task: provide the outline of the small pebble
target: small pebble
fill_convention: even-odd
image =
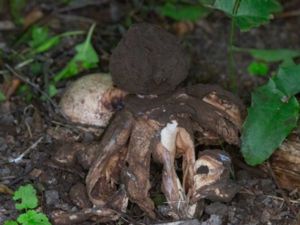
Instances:
[[[205,207],[205,212],[210,215],[214,215],[212,214],[223,216],[227,215],[228,209],[228,207],[224,204],[219,202],[215,202]]]
[[[7,167],[4,166],[0,168],[0,177],[5,177],[11,175],[11,170]]]
[[[49,205],[53,205],[57,203],[58,203],[59,199],[59,196],[58,191],[54,190],[48,190],[46,191],[45,192],[46,204]]]
[[[7,145],[5,139],[2,137],[0,137],[0,152],[2,152],[6,150],[8,146]]]
[[[192,219],[194,220],[183,220],[171,222],[164,223],[160,223],[152,224],[153,225],[202,225],[202,223],[201,223],[196,219]]]
[[[215,214],[211,215],[209,219],[201,223],[201,225],[221,225],[223,224],[222,219],[222,217],[218,215],[213,215]]]

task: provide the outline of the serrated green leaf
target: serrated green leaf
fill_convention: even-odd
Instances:
[[[294,95],[300,92],[300,65],[293,65],[295,66],[284,67],[280,67],[277,75],[273,79],[276,84],[277,88],[280,90],[289,97]]]
[[[234,12],[234,7],[237,0],[215,0],[214,7],[225,12],[225,13],[234,18],[235,22],[243,32],[250,29],[261,25],[268,22],[272,16],[273,13],[280,12],[282,8],[280,4],[277,0],[240,0],[235,15]]]
[[[2,102],[6,100],[6,97],[4,93],[0,90],[0,102]]]
[[[15,221],[11,220],[8,220],[4,222],[4,225],[17,225],[19,224]]]
[[[76,52],[76,54],[63,70],[56,74],[53,79],[56,82],[60,80],[65,79],[72,77],[76,75],[83,70],[97,67],[98,61],[99,63],[99,58],[95,50],[92,45],[91,40],[91,36],[95,26],[94,24],[90,29],[86,39],[83,43],[78,44],[75,48]]]
[[[296,98],[292,97],[288,99],[285,98],[285,94],[277,88],[275,82],[271,79],[267,84],[255,90],[252,94],[252,102],[251,106],[248,110],[248,115],[244,124],[241,138],[242,142],[241,150],[246,162],[251,165],[255,165],[260,164],[266,160],[284,140],[291,131],[292,129],[296,127],[299,113],[299,104]]]
[[[13,198],[16,201],[20,200],[20,203],[16,203],[16,209],[20,210],[25,209],[33,209],[37,207],[38,205],[38,200],[36,195],[36,191],[31,184],[28,184],[24,186],[20,186],[17,191],[15,191]]]
[[[237,52],[245,52],[250,54],[253,58],[267,62],[272,62],[287,61],[294,58],[299,57],[300,57],[300,52],[299,50],[281,49],[262,49],[244,48],[240,48],[234,47],[233,50]]]
[[[159,7],[159,11],[161,15],[165,16],[178,21],[196,21],[203,17],[207,15],[210,11],[209,9],[200,4],[196,5],[184,4],[177,4],[168,2],[163,5],[164,6]]]
[[[20,215],[17,219],[17,221],[23,225],[51,225],[48,218],[47,217],[44,213],[40,213],[34,210],[30,210],[25,213]]]
[[[269,70],[269,68],[267,64],[262,62],[254,62],[256,61],[252,62],[247,68],[247,72],[248,70],[249,74],[256,76],[263,76],[267,75],[267,74]]]

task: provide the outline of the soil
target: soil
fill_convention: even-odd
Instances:
[[[20,185],[31,183],[38,191],[40,203],[39,209],[49,215],[55,210],[75,211],[76,208],[69,196],[69,192],[72,186],[79,182],[83,183],[87,170],[77,165],[73,165],[69,168],[62,167],[52,162],[51,157],[60,148],[72,148],[74,144],[79,142],[87,145],[97,142],[98,138],[87,132],[79,130],[75,125],[67,123],[60,115],[55,107],[67,83],[61,82],[58,95],[52,102],[42,101],[38,98],[28,103],[19,95],[12,95],[9,100],[0,104],[0,183],[15,191]],[[271,175],[258,168],[254,168],[246,166],[236,148],[229,146],[223,146],[231,155],[233,159],[233,178],[242,188],[230,203],[205,201],[204,212],[198,221],[205,221],[217,217],[220,224],[243,225],[269,224],[288,225],[299,224],[299,213],[300,205],[299,201],[300,195],[299,190],[289,191],[278,188]],[[91,5],[87,3],[73,8],[61,5],[57,5],[56,1],[49,0],[40,5],[34,1],[30,1],[24,13],[28,15],[35,7],[44,12],[44,18],[39,22],[47,25],[58,33],[70,30],[87,29],[92,21],[97,21],[98,25],[94,36],[93,43],[101,57],[100,64],[100,72],[107,72],[110,52],[128,27],[126,23],[126,15],[133,15],[129,18],[134,22],[141,22],[145,21],[157,24],[177,34],[177,30],[172,29],[174,22],[159,17],[152,11],[145,13],[144,8],[137,4],[130,1],[114,1],[110,4],[105,1],[100,1]],[[192,29],[180,37],[191,59],[191,69],[186,84],[197,83],[210,83],[228,87],[230,80],[227,74],[228,68],[227,54],[229,30],[229,20],[222,14],[216,12],[194,24]],[[245,33],[238,33],[234,44],[240,47],[263,48],[281,48],[300,49],[300,16],[284,17],[278,16],[269,24]],[[267,78],[249,76],[246,68],[252,59],[248,55],[237,53],[235,57],[237,72],[238,95],[249,107],[251,91],[259,85],[265,82]],[[40,60],[44,64],[44,74],[50,75],[60,69],[70,58],[70,48],[81,38],[71,38]],[[135,204],[130,204],[126,213],[116,222],[112,222],[107,224],[152,223],[167,222],[168,218],[159,216],[156,221],[150,220]],[[15,209],[11,195],[0,190],[0,224],[9,219],[15,219],[18,213]],[[160,175],[161,167],[154,164],[151,171],[152,183],[151,196],[157,202],[161,202],[160,181]],[[0,32],[0,45],[7,55],[11,53],[11,39],[22,33],[22,29]],[[17,63],[7,56],[0,58],[0,65]],[[295,0],[285,5],[287,11],[300,6]],[[42,85],[43,78],[29,77],[32,82]],[[9,20],[10,16],[3,11],[0,20]],[[21,161],[15,162],[17,157],[24,152],[28,152]],[[98,224],[91,220],[80,224]],[[199,150],[204,150],[205,146],[199,146]],[[284,196],[288,197],[289,201],[284,200]],[[26,75],[25,69],[21,74]]]

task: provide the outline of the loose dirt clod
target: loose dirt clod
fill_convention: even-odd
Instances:
[[[189,61],[178,39],[174,36],[156,25],[142,23],[140,24],[134,25],[130,28],[114,50],[110,62],[110,69],[113,81],[117,86],[131,93],[140,94],[160,94],[172,91],[187,77],[189,66]]]

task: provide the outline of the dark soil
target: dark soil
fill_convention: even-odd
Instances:
[[[62,82],[60,87],[58,96],[51,102],[42,101],[38,98],[29,103],[24,100],[23,96],[15,94],[7,102],[0,104],[0,182],[15,191],[22,184],[32,183],[38,191],[40,202],[40,209],[49,216],[54,210],[77,211],[69,195],[70,187],[79,182],[83,182],[87,171],[77,165],[73,165],[69,168],[59,166],[52,162],[51,157],[59,148],[72,148],[73,144],[79,142],[89,144],[99,140],[90,133],[79,131],[76,126],[69,124],[59,116],[56,106],[67,82]],[[299,190],[289,191],[279,189],[274,182],[271,175],[263,172],[260,168],[250,168],[244,164],[236,148],[225,146],[233,157],[234,174],[233,178],[243,187],[230,203],[211,202],[206,201],[203,216],[198,220],[203,221],[216,216],[221,220],[220,224],[243,225],[269,224],[288,225],[299,224],[299,214],[300,204],[299,200],[300,196]],[[134,1],[114,1],[110,4],[105,1],[100,1],[92,4],[84,3],[74,8],[58,4],[54,1],[48,0],[41,4],[31,1],[24,11],[24,15],[28,14],[36,7],[44,12],[44,17],[38,22],[48,26],[58,33],[71,30],[87,29],[93,21],[99,22],[92,42],[100,56],[100,68],[91,72],[99,71],[107,72],[110,52],[116,45],[128,27],[127,21],[139,22],[148,21],[169,29],[173,33],[178,34],[176,29],[172,29],[174,23],[168,20],[162,19],[153,12],[145,12],[144,7]],[[223,14],[213,13],[208,17],[194,24],[194,28],[180,37],[191,59],[191,69],[186,83],[209,83],[218,84],[226,88],[231,84],[228,75],[227,49],[229,32],[229,21]],[[269,24],[245,33],[238,33],[236,39],[236,46],[256,48],[281,48],[300,49],[300,16],[284,17],[279,16]],[[259,78],[251,76],[247,73],[247,65],[253,60],[247,55],[239,53],[235,55],[237,73],[238,94],[248,107],[250,103],[251,90],[265,82],[267,78]],[[52,75],[61,68],[70,58],[70,49],[81,38],[69,38],[59,47],[40,59],[44,65],[44,73],[45,77]],[[0,60],[0,68],[4,70],[4,64],[13,64],[17,63],[9,56],[12,52],[12,40],[22,33],[22,28],[0,32],[0,48],[4,50],[4,55]],[[158,221],[151,221],[136,205],[132,204],[128,208],[127,213],[117,222],[112,222],[107,224],[127,224],[131,222],[148,224],[160,221],[168,221],[168,218],[158,217]],[[0,224],[9,219],[15,219],[18,214],[14,207],[14,203],[11,196],[0,189]],[[158,167],[153,164],[151,196],[161,198]],[[300,6],[295,0],[286,5],[286,10],[299,9]],[[28,77],[33,82],[43,87],[44,78]],[[29,149],[30,149],[21,161],[17,163],[11,161]],[[6,11],[2,11],[0,21],[11,20]],[[283,198],[282,191],[290,199],[289,203]],[[22,73],[25,77],[28,71],[24,69]],[[82,224],[98,224],[88,221]]]

